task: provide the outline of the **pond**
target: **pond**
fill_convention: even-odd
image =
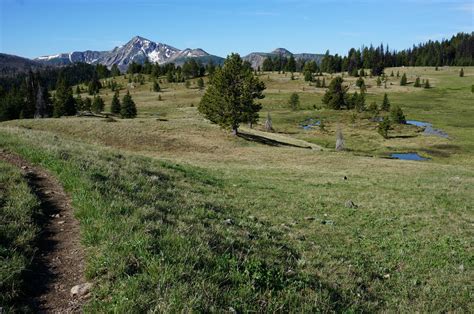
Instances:
[[[416,153],[393,153],[389,156],[392,158],[403,160],[424,161],[428,160],[430,159],[421,156]]]
[[[428,135],[433,135],[445,138],[449,137],[447,133],[443,131],[438,129],[434,129],[432,124],[427,122],[424,122],[416,120],[408,120],[407,119],[406,124],[413,125],[419,127],[424,128],[423,134]]]
[[[320,125],[320,121],[316,119],[312,118],[309,118],[300,123],[300,125],[303,129],[308,130],[312,129],[312,128]]]

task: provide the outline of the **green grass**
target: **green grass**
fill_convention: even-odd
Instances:
[[[25,180],[17,168],[0,160],[0,292],[0,305],[7,311],[21,310],[21,306],[18,303],[22,291],[24,275],[30,268],[32,259],[36,251],[35,240],[38,233],[37,219],[40,214],[37,199],[31,192]]]
[[[268,87],[262,113],[271,112],[276,132],[270,137],[292,143],[310,142],[327,147],[320,151],[289,147],[272,147],[234,137],[198,116],[196,108],[201,93],[195,89],[187,89],[181,84],[164,84],[163,102],[156,101],[157,94],[150,92],[148,83],[135,89],[132,94],[138,106],[139,118],[108,123],[98,118],[77,118],[22,120],[0,124],[0,143],[54,172],[72,196],[88,257],[87,277],[97,283],[92,299],[85,309],[90,312],[143,310],[170,311],[226,311],[231,307],[239,311],[422,311],[468,311],[472,308],[473,248],[474,171],[470,82],[474,68],[465,68],[465,80],[455,77],[457,69],[400,68],[400,73],[407,71],[409,82],[417,74],[429,78],[433,88],[429,90],[398,86],[395,77],[387,89],[369,86],[367,103],[374,100],[380,104],[385,91],[393,104],[400,104],[408,118],[430,122],[449,133],[450,139],[421,135],[416,127],[398,126],[390,131],[391,139],[383,139],[365,113],[357,115],[355,122],[350,122],[352,112],[312,108],[319,102],[323,91],[276,73],[261,75]],[[394,151],[416,151],[432,159],[426,163],[378,158]],[[304,131],[297,125],[307,117],[322,117],[328,130]],[[349,151],[338,153],[332,152],[337,128],[343,129]],[[286,103],[292,91],[300,93],[301,110],[289,111]],[[344,206],[348,199],[359,205],[355,210]],[[367,78],[366,84],[374,86],[375,79]],[[260,123],[253,132],[262,135]],[[355,78],[346,78],[351,85]]]

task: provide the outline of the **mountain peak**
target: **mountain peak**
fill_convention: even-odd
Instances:
[[[272,52],[273,54],[290,55],[292,55],[292,53],[288,50],[284,48],[277,48],[273,51]]]

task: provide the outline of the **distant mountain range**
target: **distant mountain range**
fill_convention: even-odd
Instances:
[[[166,44],[155,42],[139,36],[135,36],[125,44],[108,51],[94,51],[90,50],[82,51],[76,51],[39,57],[32,60],[16,56],[4,54],[0,54],[0,74],[9,75],[19,72],[23,72],[30,69],[35,70],[47,67],[63,66],[80,62],[91,64],[103,64],[110,68],[115,64],[118,66],[121,71],[126,71],[129,65],[133,62],[142,64],[147,60],[150,62],[159,64],[174,63],[181,66],[186,60],[192,58],[204,64],[212,62],[215,64],[223,64],[224,58],[210,54],[202,49],[188,49],[181,50]],[[250,62],[253,68],[257,68],[262,66],[265,59],[269,57],[276,57],[280,56],[285,57],[294,56],[296,60],[313,60],[320,63],[324,55],[307,53],[294,54],[283,48],[279,48],[269,53],[257,52],[253,52],[242,58]]]
[[[320,64],[324,56],[323,54],[302,53],[296,54],[293,53],[284,48],[278,48],[273,51],[268,53],[258,52],[254,52],[247,55],[243,57],[243,60],[250,62],[253,68],[262,67],[264,60],[269,57],[275,58],[281,56],[287,58],[292,55],[297,60],[311,61],[315,61],[316,63]]]
[[[118,66],[121,71],[125,71],[132,62],[143,63],[147,60],[153,63],[163,64],[172,62],[179,65],[184,63],[188,58],[194,58],[199,60],[204,63],[212,61],[218,64],[222,63],[224,59],[217,56],[211,55],[202,49],[188,49],[180,50],[169,45],[156,42],[150,40],[139,36],[135,36],[124,45],[117,47],[110,51],[92,51],[88,50],[83,52],[77,51],[46,56],[39,57],[33,60],[46,65],[60,66],[78,62],[82,62],[90,64],[103,64],[110,68],[115,64]]]
[[[43,68],[43,66],[41,63],[25,58],[13,55],[6,54],[0,53],[0,76],[7,76],[14,75],[17,73],[26,72],[31,69],[32,70],[37,70]]]

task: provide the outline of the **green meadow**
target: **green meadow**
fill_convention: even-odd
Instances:
[[[400,105],[407,119],[427,122],[448,134],[448,138],[422,134],[422,129],[412,125],[394,125],[387,140],[377,133],[377,124],[368,112],[326,110],[321,101],[325,88],[317,88],[297,74],[258,73],[267,86],[259,123],[252,128],[243,125],[240,132],[254,136],[237,137],[204,119],[196,110],[203,93],[193,79],[189,89],[182,83],[167,83],[164,77],[160,79],[161,93],[153,92],[151,79],[146,77],[144,85],[128,83],[128,75],[115,78],[124,88],[128,88],[138,108],[137,119],[80,117],[7,121],[0,123],[0,147],[16,153],[48,170],[57,177],[71,197],[81,228],[81,236],[87,259],[86,277],[95,284],[85,312],[168,312],[331,311],[470,312],[473,306],[474,135],[474,67],[464,67],[465,77],[459,77],[459,67],[408,67],[385,69],[388,84],[378,87],[375,78],[365,77],[367,88],[366,103],[376,102],[379,107],[386,92],[392,105]],[[19,197],[12,193],[27,193],[0,189],[0,211],[7,212],[11,202],[24,203],[25,212],[35,204],[31,196]],[[430,160],[424,161],[395,160],[387,157],[396,152],[416,152]],[[340,153],[334,150],[337,129],[344,134],[346,150]],[[310,118],[324,122],[324,128],[316,127],[305,130],[300,125]],[[299,93],[300,103],[298,110],[291,110],[288,101],[293,92]],[[412,85],[416,77],[430,81],[431,89],[417,88]],[[268,113],[272,116],[274,133],[265,132],[264,123]],[[345,75],[343,80],[351,92],[357,91],[354,78]],[[114,92],[102,88],[100,94],[109,107]],[[408,74],[408,86],[400,86],[396,72]],[[15,178],[20,174],[0,163]],[[336,75],[324,74],[326,85]],[[0,181],[14,180],[2,175]]]

